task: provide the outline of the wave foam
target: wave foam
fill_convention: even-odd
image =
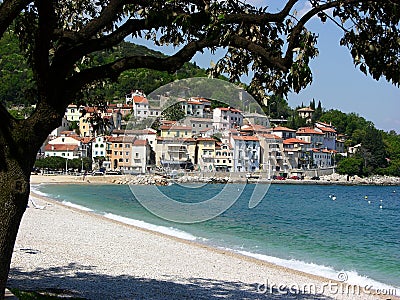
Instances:
[[[80,205],[72,203],[68,201],[62,201],[61,203],[64,205],[75,208],[80,210],[89,212],[93,212],[93,210],[87,207]]]
[[[333,280],[339,280],[338,275],[345,273],[347,278],[345,283],[353,285],[357,285],[361,287],[370,287],[371,289],[375,289],[396,290],[396,294],[400,294],[400,288],[392,286],[379,282],[368,277],[359,274],[355,271],[336,270],[332,267],[310,263],[293,259],[283,259],[271,256],[240,250],[232,250],[235,252],[247,256],[272,263],[280,266],[299,271]]]
[[[197,237],[191,234],[181,230],[172,227],[168,227],[156,225],[139,220],[132,219],[109,213],[107,213],[103,215],[107,218],[127,224],[157,232],[187,240],[191,240],[192,241],[197,239]]]

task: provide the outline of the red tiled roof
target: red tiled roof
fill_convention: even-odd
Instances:
[[[237,109],[229,107],[227,108],[220,107],[222,108],[218,108],[222,111],[229,111],[241,113],[241,111]]]
[[[145,146],[149,143],[148,142],[147,140],[142,140],[136,139],[133,144],[135,146]]]
[[[331,132],[336,133],[336,130],[333,129],[328,127],[319,127],[317,128],[324,132]]]
[[[92,137],[84,137],[80,139],[83,144],[87,144],[95,139]]]
[[[162,137],[158,136],[157,135],[156,140],[163,141],[181,142],[194,142],[197,141],[193,138],[184,138],[168,137]]]
[[[286,127],[280,126],[278,126],[274,128],[271,130],[276,131],[284,131],[295,132],[297,131]]]
[[[116,137],[110,137],[108,138],[108,142],[126,143],[133,143],[136,138],[132,136],[120,136]]]
[[[264,133],[265,134],[260,134],[260,136],[265,138],[272,139],[281,140],[282,138],[276,135],[272,134]]]
[[[56,151],[71,152],[75,151],[79,148],[77,145],[69,144],[47,144],[44,149],[46,151]]]
[[[133,97],[133,102],[136,103],[144,104],[148,104],[148,102],[147,98],[146,98],[142,96],[136,96],[138,95],[134,96]]]
[[[302,128],[298,128],[298,130],[296,132],[297,135],[308,134],[314,134],[323,135],[323,133],[317,131],[312,128],[308,127],[300,127]]]
[[[160,129],[163,130],[189,130],[193,129],[189,126],[177,125],[164,125],[160,126]]]
[[[259,141],[259,139],[255,136],[233,136],[231,137],[235,140],[252,141]]]
[[[215,141],[213,142],[217,141],[213,138],[209,137],[201,137],[197,138],[197,141]]]
[[[300,139],[294,138],[290,138],[285,140],[284,139],[283,144],[310,144],[310,142],[307,142]]]
[[[303,107],[305,108],[301,108],[296,111],[300,112],[312,112],[316,111],[314,110],[310,107]]]

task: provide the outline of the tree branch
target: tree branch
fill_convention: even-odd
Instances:
[[[362,2],[371,2],[371,0],[339,0],[337,1],[327,2],[324,4],[314,7],[310,10],[303,16],[301,18],[298,22],[293,28],[288,39],[288,45],[284,59],[285,61],[285,65],[288,66],[292,63],[293,59],[293,49],[298,46],[298,39],[299,35],[304,28],[305,24],[313,17],[317,15],[320,12],[345,4],[350,4]],[[372,1],[375,2],[377,1]]]
[[[191,59],[197,51],[201,50],[207,47],[218,46],[218,39],[204,39],[202,40],[189,42],[188,44],[175,54],[171,56],[163,58],[147,56],[135,56],[123,58],[111,63],[101,66],[83,70],[83,71],[75,75],[67,81],[69,91],[77,92],[85,85],[100,79],[107,78],[115,79],[124,71],[130,69],[146,68],[156,70],[173,72],[179,69],[183,64]]]
[[[231,14],[224,17],[224,22],[229,23],[248,23],[258,25],[262,25],[268,22],[281,22],[289,15],[290,11],[299,0],[289,0],[283,9],[277,13],[267,13],[258,15],[256,14],[248,14],[244,13],[238,14]]]
[[[233,37],[229,39],[229,45],[238,48],[246,49],[253,53],[254,53],[258,55],[267,61],[270,65],[278,68],[287,73],[288,69],[285,65],[284,61],[281,57],[277,57],[271,56],[271,53],[269,52],[263,47],[253,42],[252,42],[245,38],[235,35]]]
[[[79,31],[79,37],[83,40],[91,38],[94,36],[102,29],[106,26],[113,23],[118,15],[121,13],[124,5],[133,1],[119,0],[111,0],[110,2],[101,13],[99,17],[89,22],[83,29]]]
[[[0,35],[1,37],[13,21],[18,15],[31,1],[32,0],[5,0],[1,3],[0,8]]]
[[[34,64],[33,65],[36,71],[36,78],[38,85],[45,88],[48,84],[49,56],[50,43],[52,36],[54,25],[55,16],[54,15],[54,7],[52,1],[45,1],[37,0],[36,3],[38,10],[38,29],[36,33],[34,44],[33,59]]]

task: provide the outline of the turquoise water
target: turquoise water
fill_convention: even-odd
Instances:
[[[311,273],[335,279],[339,271],[346,271],[349,283],[368,284],[376,288],[384,284],[394,287],[400,288],[400,187],[362,186],[275,185],[271,185],[267,193],[258,206],[250,209],[248,203],[255,185],[247,185],[240,197],[231,208],[216,218],[198,224],[182,224],[166,221],[155,216],[143,208],[133,196],[128,186],[120,185],[44,185],[34,186],[35,190],[70,205],[74,204],[114,219],[159,231],[169,234],[227,249]],[[224,185],[210,185],[189,188],[176,185],[159,188],[163,193],[178,201],[191,202],[204,201],[220,192]],[[149,187],[141,186],[138,191],[145,193]],[[333,202],[331,194],[336,195],[337,199]]]

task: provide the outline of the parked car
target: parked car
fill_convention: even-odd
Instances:
[[[273,176],[273,179],[276,180],[285,180],[286,178],[282,176],[279,175],[275,176],[277,175]]]
[[[298,176],[291,176],[290,179],[296,180],[300,180],[301,178]]]
[[[92,176],[104,176],[104,172],[98,171],[94,171],[92,174]]]
[[[314,176],[310,179],[313,180],[320,180],[320,177],[318,176]]]

